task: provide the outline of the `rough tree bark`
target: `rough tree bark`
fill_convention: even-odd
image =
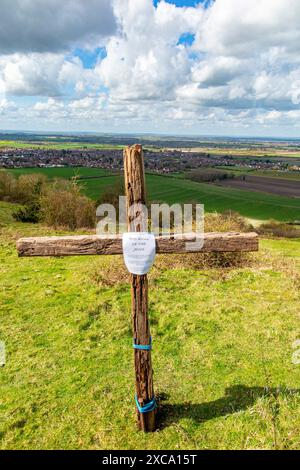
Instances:
[[[95,255],[120,255],[123,253],[122,246],[122,237],[111,235],[100,236],[92,235],[84,236],[44,237],[21,238],[17,242],[17,249],[20,257],[74,256]],[[245,252],[258,251],[259,247],[259,241],[257,233],[206,233],[204,236],[204,243],[203,247],[196,249],[196,252]],[[186,244],[195,241],[195,234],[179,234],[160,236],[156,237],[156,249],[157,253],[173,254],[188,253]],[[190,250],[191,252],[195,252],[195,250]]]
[[[143,219],[140,204],[146,205],[146,198],[143,151],[140,145],[135,146],[124,149],[124,160],[125,186],[127,199],[128,231],[144,231],[147,221]],[[148,315],[148,282],[147,275],[131,275],[132,310],[133,330],[133,334],[136,344],[141,345],[150,345],[151,338]],[[134,354],[136,382],[136,393],[139,404],[143,406],[150,402],[154,397],[153,374],[151,359],[151,351],[139,350],[135,349]],[[145,432],[151,432],[155,430],[155,410],[147,413],[141,413],[137,410],[138,427]],[[135,205],[134,212],[129,212],[129,208]],[[141,223],[133,224],[133,221],[138,218]]]

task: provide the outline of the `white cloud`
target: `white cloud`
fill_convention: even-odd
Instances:
[[[19,54],[15,54],[11,56],[2,56],[0,59],[0,75],[5,86],[5,90],[7,94],[18,95],[29,95],[33,96],[40,95],[51,95],[59,93],[58,80],[58,72],[64,61],[63,56],[52,54],[31,54],[25,55]]]
[[[190,74],[191,64],[187,49],[181,45],[177,45],[180,36],[186,32],[194,33],[203,16],[203,8],[178,8],[162,1],[156,10],[150,0],[115,0],[115,13],[120,29],[120,35],[111,39],[107,45],[107,56],[99,66],[99,73],[105,85],[109,88],[114,99],[135,101],[142,100],[167,100],[174,99],[175,90],[178,85],[185,82]]]
[[[93,84],[93,79],[95,80],[91,71],[83,68],[81,60],[77,57],[67,58],[62,54],[44,53],[21,54],[17,53],[9,56],[0,56],[0,89],[8,95],[25,96],[62,96],[75,93],[81,93],[86,91],[86,87]]]
[[[16,107],[14,103],[4,98],[0,99],[0,115],[5,114],[8,112],[12,112],[16,111]]]
[[[115,29],[115,21],[110,0],[5,0],[1,0],[0,33],[0,53],[5,54],[33,52],[56,52],[65,50],[77,44],[94,44],[98,39],[112,34]]]
[[[299,23],[300,15],[300,4],[298,0],[254,0],[250,2],[246,0],[217,0],[207,12],[206,20],[198,31],[196,41],[196,47],[200,50],[219,55],[224,55],[244,57],[260,54],[271,47],[282,47],[291,52],[299,52],[300,44],[300,27]]]
[[[181,131],[186,128],[199,133],[213,130],[250,129],[255,124],[275,129],[281,126],[294,126],[300,103],[300,1],[294,0],[217,0],[206,10],[201,4],[196,8],[179,8],[162,0],[155,9],[151,0],[113,0],[109,2],[97,0],[76,1],[68,0],[56,11],[58,0],[51,0],[45,14],[47,18],[58,18],[57,41],[53,37],[53,28],[44,26],[44,38],[48,38],[52,46],[45,49],[46,40],[30,52],[23,34],[24,48],[12,43],[12,54],[0,56],[0,92],[5,90],[8,101],[13,96],[38,96],[36,106],[20,107],[20,112],[33,119],[47,119],[54,123],[64,123],[88,129]],[[107,56],[92,69],[85,69],[80,59],[59,51],[77,44],[84,48],[86,44],[103,45],[102,36],[109,34],[105,41]],[[40,19],[41,0],[26,0],[25,12],[30,13],[33,4],[37,7],[35,17]],[[178,42],[185,33],[196,36],[193,45]],[[35,43],[41,33],[39,25],[30,39]],[[68,15],[73,4],[80,10],[80,22],[76,8],[69,17]],[[6,15],[11,26],[17,21]],[[103,17],[108,19],[107,29],[102,23]],[[8,108],[7,113],[16,113]]]

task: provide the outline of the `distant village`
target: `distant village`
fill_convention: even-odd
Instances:
[[[123,165],[122,150],[87,149],[79,150],[61,150],[29,149],[8,149],[0,151],[0,167],[4,168],[57,167],[84,167],[99,168],[116,171],[122,169]],[[275,170],[296,169],[300,169],[296,164],[292,169],[289,164],[284,160],[248,156],[248,158],[235,156],[190,152],[183,152],[176,150],[162,150],[156,151],[145,150],[145,164],[146,170],[162,174],[166,174],[186,171],[203,167],[229,167],[238,166],[247,169],[271,169]]]

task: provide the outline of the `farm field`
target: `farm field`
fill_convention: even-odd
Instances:
[[[95,177],[108,176],[112,174],[109,171],[99,168],[75,167],[77,168],[64,167],[42,168],[20,168],[9,170],[13,175],[19,176],[23,174],[30,174],[35,173],[42,174],[46,175],[49,179],[62,178],[70,179],[75,176],[80,178],[89,177]]]
[[[270,178],[286,179],[291,180],[300,181],[300,171],[290,171],[268,170],[262,170],[250,169],[243,167],[235,166],[228,168],[228,166],[218,166],[217,168],[227,171],[234,174],[238,176],[243,174],[257,176],[262,176]]]
[[[276,143],[271,143],[267,140],[258,142],[253,141],[249,142],[237,139],[224,141],[212,138],[202,142],[197,139],[175,138],[171,136],[131,135],[114,135],[110,134],[104,135],[60,135],[18,134],[12,135],[0,133],[0,149],[29,149],[52,150],[81,150],[85,149],[98,150],[106,149],[115,150],[122,150],[125,145],[131,145],[135,143],[142,144],[145,149],[150,149],[154,151],[171,151],[204,153],[216,156],[229,156],[240,159],[255,158],[267,158],[294,162],[295,163],[300,161],[300,146],[299,141],[292,143],[294,144],[277,141]]]
[[[206,146],[196,147],[188,149],[188,150],[192,152],[203,152],[208,153],[214,155],[229,155],[235,157],[260,157],[267,158],[265,157],[295,158],[300,159],[300,153],[299,149],[295,150],[287,149],[266,148],[262,149],[258,148],[242,148],[237,146],[235,147],[226,147],[218,146],[218,148],[214,147]],[[187,150],[187,149],[178,149],[182,151]]]
[[[211,184],[199,183],[180,179],[149,175],[148,174],[147,181],[149,196],[151,200],[162,200],[169,203],[184,202],[196,202],[204,204],[206,212],[222,212],[229,209],[238,212],[246,217],[261,220],[273,218],[279,220],[293,220],[299,218],[300,200],[260,193],[256,193],[237,189],[225,188],[219,187]]]
[[[298,181],[300,182],[300,172],[290,171],[285,172],[281,171],[269,171],[259,170],[252,173],[256,176],[262,176],[274,178],[285,179],[289,179],[293,180]]]
[[[42,141],[38,142],[22,141],[12,141],[0,140],[0,149],[10,148],[11,149],[33,149],[56,150],[69,150],[92,149],[121,149],[124,147],[122,145],[93,143],[83,142],[85,143],[75,142],[56,142]]]
[[[15,239],[21,236],[48,235],[55,233],[42,225],[18,224],[10,216],[14,205],[0,202],[0,339],[6,343],[7,358],[5,367],[0,369],[1,403],[0,430],[0,449],[7,449],[256,449],[297,449],[299,445],[300,409],[299,365],[292,363],[293,344],[299,337],[299,308],[300,240],[262,240],[260,253],[252,255],[243,267],[206,269],[177,264],[170,258],[158,257],[150,276],[150,318],[154,343],[153,358],[155,389],[159,402],[159,431],[145,436],[135,429],[134,384],[129,282],[121,257],[84,257],[32,259],[18,259],[15,248]]]
[[[290,197],[295,197],[300,198],[300,181],[288,179],[270,178],[262,176],[252,176],[252,174],[249,174],[242,179],[238,178],[232,179],[228,179],[220,181],[217,184],[224,187],[236,188],[255,191],[262,192]]]
[[[64,178],[70,178],[74,176],[85,177],[107,176],[114,173],[106,169],[87,167],[34,167],[32,168],[17,168],[10,170],[13,174],[17,175],[35,173],[41,173],[46,175],[50,179],[61,177]],[[284,171],[260,170],[254,170],[241,167],[223,167],[221,166],[217,169],[222,169],[238,176],[244,174],[251,176],[260,176],[279,179],[286,179],[300,182],[300,172],[290,171],[282,172]],[[179,178],[185,178],[184,173],[172,173],[168,175]]]
[[[203,183],[199,183],[175,177],[148,174],[146,178],[148,195],[149,201],[157,201],[171,203],[189,203],[191,202],[204,204],[206,212],[223,212],[227,210],[237,211],[242,215],[251,219],[262,220],[274,219],[280,221],[293,221],[299,219],[300,207],[300,199],[296,199],[275,195],[258,192],[229,188]],[[81,183],[86,194],[93,199],[97,200],[105,192],[110,188],[114,187],[120,177],[116,176],[110,176],[105,170],[93,169],[78,169],[78,174],[76,169],[70,168],[49,168],[44,169],[35,169],[36,172],[47,174],[50,178],[57,177],[71,177],[75,174],[83,176],[108,176],[91,179],[83,180]],[[22,173],[23,169],[10,171]],[[26,172],[30,173],[32,169],[26,169]]]

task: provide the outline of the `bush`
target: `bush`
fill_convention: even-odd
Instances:
[[[25,204],[29,204],[35,201],[42,194],[46,187],[47,183],[47,176],[40,174],[27,174],[25,175],[21,175],[17,180],[16,191],[16,195],[18,200],[17,202]]]
[[[17,180],[16,191],[15,193],[19,202],[23,202],[27,203],[24,207],[12,214],[15,219],[20,222],[29,223],[38,223],[41,218],[40,208],[41,210],[40,201],[40,197],[42,192],[45,188],[46,178],[42,175],[23,175]]]
[[[232,179],[236,176],[234,174],[219,169],[209,168],[199,168],[201,169],[196,169],[191,171],[186,174],[186,178],[193,181],[200,182],[210,182],[219,181],[227,179]]]
[[[0,170],[0,200],[24,204],[29,204],[36,200],[38,196],[42,193],[47,182],[47,177],[41,174],[33,174],[23,175],[17,178],[13,175],[5,170]]]
[[[96,210],[93,201],[81,194],[81,188],[75,178],[71,182],[61,179],[57,180],[50,184],[45,176],[41,174],[27,174],[16,178],[8,172],[4,170],[0,172],[0,200],[24,204],[24,206],[15,212],[13,216],[18,222],[35,223],[43,220],[47,225],[57,227],[64,227],[74,230],[77,228],[94,228],[96,219]]]
[[[15,220],[19,222],[28,223],[37,223],[39,222],[41,217],[40,210],[40,203],[37,201],[33,202],[20,209],[12,214]]]
[[[262,235],[274,237],[293,238],[300,238],[300,226],[286,224],[284,223],[280,223],[276,221],[270,221],[270,222],[262,224],[258,229],[258,233]]]
[[[46,224],[55,228],[60,227],[64,227],[73,230],[80,228],[94,228],[96,220],[96,209],[93,201],[80,193],[81,188],[75,178],[71,183],[62,180],[54,182],[45,192],[40,198],[41,212],[42,219]]]
[[[253,226],[245,219],[238,213],[230,210],[222,213],[213,213],[205,214],[205,232],[249,232],[254,231]]]
[[[14,177],[14,176],[4,170],[0,170],[0,200],[2,200],[12,202],[17,202],[16,191],[17,181]]]

